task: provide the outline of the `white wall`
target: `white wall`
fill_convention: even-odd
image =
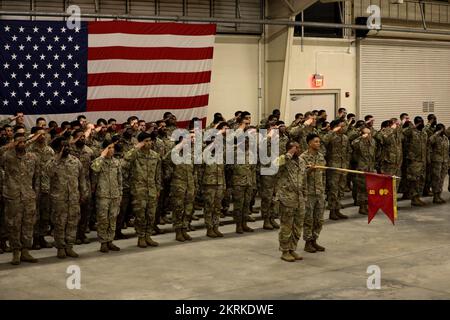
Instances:
[[[226,119],[232,118],[236,110],[244,110],[249,111],[252,115],[252,122],[256,123],[258,116],[258,43],[259,37],[255,36],[231,36],[217,35],[214,50],[212,73],[208,111],[208,118],[207,123],[212,122],[214,112],[221,112]]]
[[[305,38],[302,52],[300,38],[295,38],[291,50],[290,63],[288,81],[288,96],[290,90],[305,90],[338,89],[340,92],[341,101],[338,107],[342,106],[347,108],[348,112],[356,113],[356,100],[357,96],[356,79],[356,48],[346,40],[340,39],[329,39]],[[324,75],[324,84],[322,88],[312,88],[311,83],[311,76],[316,73],[316,64],[317,66],[317,73]],[[350,96],[346,99],[345,92],[349,92]]]

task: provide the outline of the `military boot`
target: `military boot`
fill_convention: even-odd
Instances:
[[[10,252],[12,251],[10,247],[7,245],[6,240],[0,240],[0,248],[5,252]]]
[[[153,240],[150,235],[147,235],[145,238],[145,240],[148,246],[155,247],[159,246],[159,243]]]
[[[198,218],[197,216],[193,214],[191,218],[192,221],[198,221],[199,220],[199,216]]]
[[[183,236],[185,240],[190,241],[192,240],[192,237],[187,233],[187,229],[184,229],[183,227],[182,232]]]
[[[182,233],[181,229],[178,228],[174,231],[176,231],[176,240],[182,242],[186,241],[185,240]]]
[[[38,260],[29,254],[29,253],[28,249],[22,249],[21,255],[20,256],[20,260],[24,262],[27,262],[34,263],[38,262]]]
[[[425,203],[421,200],[419,196],[416,196],[412,198],[411,203],[412,206],[421,206],[419,207],[425,206]]]
[[[120,251],[120,248],[115,245],[114,245],[112,241],[109,241],[107,245],[109,250],[114,251]]]
[[[52,244],[46,241],[44,236],[40,236],[39,239],[39,243],[42,249],[43,248],[52,248],[53,246]]]
[[[160,234],[164,234],[165,233],[164,230],[160,229],[156,224],[155,226],[154,224],[153,229],[156,235]]]
[[[138,247],[143,248],[147,248],[147,244],[144,237],[139,237],[138,240]]]
[[[317,250],[316,249],[313,245],[312,241],[306,241],[305,244],[304,251],[311,253],[316,253]]]
[[[216,233],[212,230],[214,229],[210,227],[208,229],[207,227],[207,232],[206,234],[208,237],[215,238],[217,237]]]
[[[336,214],[336,210],[334,209],[330,209],[329,219],[332,220],[339,220],[339,218]]]
[[[401,200],[410,200],[411,198],[411,197],[408,192],[404,192],[402,196]]]
[[[446,199],[445,201],[441,196],[441,194],[438,194],[439,199],[443,202],[441,203],[446,203]]]
[[[280,226],[276,221],[274,218],[270,218],[270,222],[273,227],[273,228],[278,229],[280,228]]]
[[[0,246],[0,254],[3,254],[4,252],[2,248]]]
[[[364,204],[360,205],[360,207],[358,212],[360,212],[358,213],[364,215],[368,215],[368,209],[367,204]]]
[[[117,232],[114,239],[115,240],[127,239],[128,237],[121,232]]]
[[[73,258],[78,258],[79,256],[73,249],[72,247],[69,247],[65,249],[65,251],[67,256]]]
[[[274,228],[270,222],[269,218],[264,218],[263,229],[269,230],[273,230]]]
[[[12,265],[19,265],[21,260],[20,257],[20,251],[15,249],[14,251],[13,249],[13,258],[11,262]]]
[[[282,256],[281,254],[281,259],[288,262],[295,262],[295,258],[291,255],[289,251],[283,251]]]
[[[104,253],[108,253],[109,252],[109,248],[107,243],[105,242],[103,243],[101,243],[100,252]]]
[[[313,240],[312,243],[313,247],[318,251],[325,251],[325,248],[324,247],[319,245],[316,240]]]
[[[242,228],[244,232],[254,232],[254,229],[253,229],[248,226],[246,221],[244,221],[242,225]]]
[[[39,241],[39,237],[38,236],[34,236],[33,239],[32,248],[30,249],[35,250],[40,250],[41,248]]]
[[[247,220],[249,222],[255,222],[256,221],[255,218],[254,218],[250,215],[248,215]]]
[[[236,233],[240,234],[244,233],[243,228],[242,222],[237,222],[236,225]]]
[[[292,257],[294,257],[295,260],[303,260],[303,257],[302,257],[295,252],[296,251],[290,250],[289,252]]]
[[[213,226],[213,230],[217,237],[224,237],[224,236],[219,230],[218,226],[215,226],[214,228]]]
[[[58,249],[57,250],[57,258],[62,259],[66,258],[66,254],[65,249],[60,248]]]
[[[340,219],[348,219],[348,216],[345,215],[340,212],[338,208],[335,212],[336,216]]]
[[[437,204],[441,204],[445,203],[439,196],[439,194],[434,194],[433,199],[433,203]]]
[[[189,223],[187,230],[190,231],[195,231],[196,229],[194,226],[193,227],[191,223]]]

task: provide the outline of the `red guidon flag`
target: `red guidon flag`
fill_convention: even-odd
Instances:
[[[365,173],[366,181],[366,188],[368,196],[368,222],[369,224],[380,208],[386,214],[394,225],[395,218],[397,220],[397,208],[396,181],[394,177],[386,175],[379,174]]]

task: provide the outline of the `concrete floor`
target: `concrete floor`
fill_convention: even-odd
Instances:
[[[31,252],[41,261],[36,264],[23,263],[17,267],[10,266],[11,253],[0,255],[0,299],[450,299],[450,204],[440,205],[429,204],[426,208],[411,208],[409,202],[401,201],[399,205],[399,218],[394,227],[380,211],[369,226],[366,217],[359,215],[356,207],[347,207],[343,212],[350,215],[350,219],[342,221],[326,221],[319,243],[326,247],[326,252],[313,254],[298,250],[304,257],[303,261],[292,263],[283,262],[278,251],[277,232],[263,230],[261,220],[250,225],[257,228],[256,232],[236,235],[232,223],[220,228],[226,235],[221,239],[208,239],[203,228],[191,233],[195,240],[188,243],[176,243],[173,232],[154,237],[161,245],[156,248],[141,249],[136,247],[136,238],[116,241],[123,251],[104,254],[98,252],[99,246],[97,242],[75,248],[82,256],[78,259],[57,260],[55,248]],[[67,266],[77,264],[81,270],[81,290],[66,289]],[[381,269],[381,290],[368,290],[366,284],[368,276],[366,272],[369,265],[378,265]],[[444,192],[444,199],[450,199],[449,192]],[[305,242],[301,241],[298,246],[302,249]],[[431,198],[426,198],[427,203],[431,203]],[[348,197],[343,203],[351,202]]]

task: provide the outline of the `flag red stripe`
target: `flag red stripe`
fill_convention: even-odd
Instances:
[[[160,109],[185,109],[201,107],[208,105],[208,99],[209,95],[200,95],[202,96],[184,97],[160,98],[146,98],[124,99],[112,98],[114,99],[103,99],[87,100],[87,111],[130,111],[137,110]]]
[[[90,47],[88,50],[88,60],[106,60],[110,59],[143,60],[199,60],[212,59],[213,55],[213,47],[199,48],[180,48],[158,47],[149,47],[145,48],[137,47],[129,48],[131,47],[116,46],[111,47]]]
[[[177,127],[181,129],[187,129],[189,126],[190,120],[186,120],[188,121],[177,121]],[[204,118],[200,118],[200,119],[202,122],[202,127],[205,128],[206,126],[206,117]]]
[[[216,33],[216,24],[203,24],[169,23],[158,23],[138,22],[116,21],[105,21],[97,22],[88,22],[88,30],[89,34],[125,33],[130,34],[160,34],[183,35],[191,36],[212,35]]]
[[[112,73],[106,73],[88,74],[88,86],[91,87],[95,86],[118,85],[184,85],[204,83],[209,83],[211,78],[211,71],[205,72],[181,73]]]

